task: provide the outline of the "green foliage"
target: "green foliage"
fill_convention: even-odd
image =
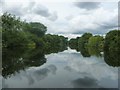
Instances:
[[[101,36],[92,36],[91,38],[90,36],[88,43],[88,47],[93,48],[95,48],[101,51],[103,50],[104,38]]]
[[[22,25],[20,19],[15,17],[15,16],[10,15],[12,14],[5,13],[1,16],[2,20],[2,39],[3,47],[7,47],[22,46],[26,46],[26,45],[29,41],[25,34],[22,30]]]
[[[5,31],[19,31],[23,28],[21,28],[22,24],[20,20],[20,18],[18,18],[14,15],[12,15],[8,13],[4,13],[1,17],[2,23],[1,21],[2,25],[2,29]]]
[[[100,57],[102,56],[101,51],[100,52],[99,48],[93,47],[89,47],[88,45],[88,51],[90,55]]]
[[[44,41],[45,45],[44,47],[45,51],[50,53],[54,51],[55,53],[56,52],[60,49],[63,50],[63,46],[65,49],[67,45],[67,38],[62,36],[54,35],[49,34],[45,35],[42,39]],[[51,50],[51,52],[48,51]],[[56,50],[57,51],[55,51],[55,50]]]
[[[70,48],[72,49],[76,49],[77,51],[81,51],[81,53],[83,56],[84,57],[90,57],[90,54],[89,54],[87,46],[89,39],[92,35],[91,33],[85,33],[80,37],[78,37],[74,39],[70,39],[69,44]]]
[[[44,46],[45,50],[55,48],[57,49],[67,45],[67,38],[62,36],[54,35],[49,35],[51,34],[45,35],[45,34],[47,30],[47,27],[40,23],[36,22],[33,22],[27,23],[19,20],[21,19],[16,17],[16,16],[6,13],[5,13],[0,17],[2,18],[2,22],[1,23],[3,28],[1,29],[0,30],[2,30],[2,44],[3,42],[2,46],[5,47],[11,47],[22,46],[31,47],[38,48],[36,47],[43,48]]]
[[[16,74],[14,72],[16,71],[17,72],[20,70],[18,69],[23,69],[23,71],[25,67],[22,65],[24,65],[22,61],[20,59],[25,52],[26,48],[22,47],[20,47],[13,49],[14,48],[10,49],[4,48],[2,50],[2,68],[3,68],[2,72],[2,76],[6,78],[7,77],[11,75],[12,74]]]
[[[20,70],[24,70],[29,67],[33,66],[35,67],[43,65],[45,62],[46,64],[46,59],[44,53],[40,51],[43,51],[39,48],[34,49],[22,47],[15,47],[13,48],[3,48],[2,57],[3,58],[2,63],[2,70],[3,68],[2,72],[2,76],[5,78],[12,76],[10,75],[14,75],[17,73],[15,72],[20,72]]]
[[[35,22],[31,22],[31,23],[25,25],[25,30],[31,33],[32,34],[37,35],[35,36],[40,37],[44,36],[47,30],[47,27],[40,23]]]
[[[120,41],[119,43],[120,39],[120,30],[115,30],[108,32],[105,38],[104,49],[104,51],[105,57],[104,57],[106,62],[110,64],[108,65],[116,66],[120,66]]]
[[[2,40],[3,54],[2,52],[3,61],[2,68],[3,66],[3,71],[2,75],[5,77],[10,76],[10,75],[16,73],[14,72],[19,72],[19,70],[23,69],[23,71],[26,67],[35,66],[39,66],[45,63],[46,61],[45,54],[56,53],[65,50],[68,44],[68,38],[67,38],[63,36],[53,35],[49,34],[45,34],[47,30],[47,27],[40,23],[36,22],[27,23],[20,20],[21,19],[16,17],[16,16],[6,13],[5,13],[1,16],[2,22],[0,22],[1,26],[2,24],[2,29],[0,26],[0,34],[2,31]],[[108,65],[113,66],[120,66],[120,31],[118,30],[113,30],[115,31],[111,31],[106,35],[105,40],[100,36],[92,36],[92,34],[90,33],[86,33],[81,36],[74,39],[70,39],[69,41],[69,45],[72,49],[76,49],[77,51],[81,51],[81,53],[83,56],[84,57],[89,57],[92,55],[101,56],[100,52],[102,51],[104,45],[104,55],[105,61]],[[7,54],[7,58],[6,56]]]
[[[105,38],[104,50],[105,49],[111,51],[119,51],[120,49],[119,45],[120,47],[120,41],[119,43],[120,39],[120,30],[114,30],[109,32],[108,32]]]
[[[78,49],[78,41],[79,37],[78,37],[74,39],[70,39],[69,41],[69,45],[71,49]]]
[[[81,37],[80,39],[79,37],[78,44],[78,48],[81,49],[86,48],[90,37],[92,37],[92,34],[90,33],[84,33]]]

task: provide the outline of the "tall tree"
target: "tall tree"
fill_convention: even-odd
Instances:
[[[36,22],[32,22],[28,24],[26,28],[27,30],[28,31],[33,34],[39,37],[40,37],[44,36],[47,30],[47,27],[44,25],[40,23]]]
[[[86,48],[88,43],[89,39],[92,35],[91,33],[85,33],[80,37],[82,38],[79,38],[78,42],[78,46],[81,50],[81,48]]]
[[[103,50],[104,38],[102,36],[96,35],[98,36],[93,36],[89,38],[88,45],[88,47],[95,48],[101,51]]]
[[[21,19],[16,17],[16,16],[6,13],[5,13],[1,16],[2,22],[1,21],[2,25],[2,39],[3,47],[8,47],[21,46],[25,46],[28,42],[29,41],[26,36],[24,32],[23,33],[22,22],[19,20]]]
[[[104,57],[106,62],[113,62],[108,64],[111,64],[109,65],[116,66],[120,66],[120,30],[114,30],[109,32],[108,32],[105,38],[104,49],[104,55],[105,53]]]

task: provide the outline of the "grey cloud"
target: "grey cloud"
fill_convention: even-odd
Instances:
[[[64,69],[70,72],[73,70],[70,66],[65,66]]]
[[[96,79],[88,77],[83,77],[85,78],[79,78],[75,80],[72,81],[73,86],[76,88],[94,88],[98,87],[96,88],[100,87]]]
[[[118,29],[118,25],[117,16],[112,19],[106,22],[102,23],[93,22],[95,23],[93,24],[98,26],[98,27],[94,29],[90,28],[88,29],[81,30],[79,27],[72,32],[72,34],[82,34],[86,32],[89,32],[95,34],[104,34],[110,31],[110,30],[117,29]]]
[[[6,9],[5,12],[9,12],[10,13],[18,16],[22,16],[23,14],[20,8],[18,7],[17,6],[15,10],[15,8],[10,9]],[[19,11],[19,9],[20,9],[20,10]]]
[[[48,67],[50,71],[54,74],[56,74],[57,67],[54,65],[49,65]]]
[[[45,7],[41,5],[37,5],[34,9],[33,7],[33,12],[44,17],[48,17],[52,14],[50,14],[48,9]]]
[[[2,7],[4,5],[4,1],[2,0],[0,0],[0,6]]]
[[[17,16],[22,16],[29,13],[30,11],[30,14],[32,9],[35,5],[35,2],[33,1],[28,2],[28,5],[24,6],[24,5],[20,3],[18,5],[14,5],[9,7],[7,7],[6,3],[8,2],[2,2],[3,4],[3,12],[7,12],[13,14]]]
[[[24,6],[26,7],[20,8],[25,12],[27,13],[25,14],[29,13],[33,13],[31,12],[34,7],[36,4],[36,2],[31,0],[28,4],[29,5]]]
[[[51,72],[53,75],[56,74],[57,68],[56,66],[51,64],[52,65],[49,65],[43,68],[35,70],[34,69],[26,72],[27,71],[22,71],[22,74],[19,76],[20,78],[23,77],[27,78],[29,86],[30,85],[31,85],[35,83],[37,81],[45,79]]]
[[[82,30],[73,30],[75,31],[71,33],[74,34],[82,34],[88,32],[94,34],[104,34],[105,33],[107,29],[103,29],[102,27],[100,28],[96,28],[96,30],[90,29],[85,29],[81,31]]]
[[[89,30],[86,30],[82,31],[78,29],[79,30],[75,30],[72,34],[82,34],[86,32],[87,31]]]
[[[5,83],[2,87],[1,89],[4,88],[9,88],[9,85]]]
[[[13,14],[17,16],[21,16],[19,17],[24,16],[28,14],[34,14],[39,15],[48,19],[49,20],[53,21],[57,20],[58,17],[57,12],[53,12],[51,13],[48,8],[42,5],[35,2],[36,1],[31,1],[27,3],[29,4],[25,6],[25,5],[20,3],[20,5],[17,5],[8,7],[6,6],[6,2],[2,2],[1,0],[0,5],[3,4],[4,4],[3,7],[3,12],[7,12]]]
[[[80,8],[88,10],[90,10],[94,9],[99,8],[100,2],[75,2],[75,5]]]
[[[3,13],[6,12],[13,14],[17,16],[22,16],[23,15],[22,6],[20,5],[16,6],[18,5],[15,6],[7,7],[6,2],[3,2],[2,7],[2,11]]]
[[[100,24],[99,31],[97,32],[101,33],[105,33],[109,31],[110,30],[117,29],[119,27],[117,25],[105,24]]]
[[[67,16],[65,18],[66,20],[70,20],[73,19],[74,16],[72,15]]]
[[[20,17],[26,14],[31,13],[32,8],[34,7],[36,3],[33,1],[28,2],[28,5],[24,6],[23,4],[19,3],[19,5],[18,5],[7,7],[6,2],[4,2],[3,8],[3,12],[7,12],[13,14],[17,16],[21,16]]]
[[[104,34],[111,30],[115,29],[116,28],[118,28],[114,26],[100,25],[99,28],[93,29],[84,29],[84,31],[78,30],[73,30],[75,31],[71,33],[74,34],[82,34],[88,32],[94,34]],[[113,27],[114,27],[115,28],[113,28]]]
[[[53,21],[57,20],[58,17],[57,12],[55,12],[48,17],[49,20]]]
[[[118,22],[114,17],[111,21],[100,24],[95,23],[98,25],[99,25],[98,32],[95,33],[106,33],[111,30],[116,29],[118,29]]]
[[[48,74],[50,71],[50,70],[46,68],[42,68],[44,69],[36,70],[34,73],[34,77],[35,75],[36,80],[41,80],[48,76]]]
[[[54,65],[50,65],[42,69],[36,70],[33,74],[34,77],[35,75],[36,80],[41,80],[48,76],[49,73],[56,74],[57,67]]]
[[[57,19],[58,17],[57,12],[50,13],[50,11],[48,10],[49,9],[44,6],[40,5],[36,5],[32,10],[33,13],[40,15],[47,18],[52,21],[58,20]]]
[[[29,9],[34,7],[36,3],[34,1],[31,1],[31,3],[30,1],[28,5]]]
[[[31,85],[35,82],[31,75],[29,75],[28,77],[27,75],[29,85]]]
[[[38,70],[37,69],[34,73],[40,76],[40,75],[43,76],[48,76],[46,75],[50,72],[54,74],[55,74],[57,69],[55,65],[50,65],[45,68]]]

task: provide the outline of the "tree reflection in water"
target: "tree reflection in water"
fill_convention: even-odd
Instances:
[[[62,51],[63,51],[67,48],[65,47],[61,48],[61,47],[56,49],[52,48],[52,50],[46,50],[46,51],[42,48],[37,48],[33,49],[21,47],[14,47],[16,48],[12,48],[6,49],[8,48],[3,48],[2,57],[2,64],[3,62],[2,66],[3,70],[2,71],[2,76],[5,78],[12,76],[10,75],[15,75],[16,72],[20,73],[18,72],[21,70],[25,70],[27,68],[34,66],[38,67],[39,66],[44,65],[42,64],[46,63],[46,61],[45,54],[56,53]]]
[[[45,57],[45,54],[56,53],[61,52],[67,49],[66,47],[59,48],[59,46],[57,49],[52,48],[52,50],[44,50],[43,48],[39,48],[33,49],[21,47],[17,47],[15,48],[11,48],[9,49],[3,48],[2,57],[2,76],[5,78],[12,76],[10,75],[15,75],[16,71],[17,72],[19,73],[20,70],[25,70],[25,69],[33,66],[36,67],[43,65],[47,61]],[[108,64],[110,66],[116,67],[120,66],[120,56],[118,55],[118,51],[114,52],[109,52],[111,51],[104,50],[104,59],[107,65]],[[95,55],[93,56],[99,57],[103,57],[103,54],[102,56],[99,50],[94,48],[95,49],[87,48],[89,49],[82,48],[81,50],[80,48],[81,55],[84,57],[89,57]],[[77,48],[76,50],[78,51]]]
[[[120,66],[120,54],[119,56],[118,51],[113,52],[106,50],[104,52],[104,59],[105,61],[109,66],[118,67]]]
[[[82,56],[85,57],[95,56],[98,57],[103,57],[104,55],[104,59],[105,63],[109,65],[109,66],[118,67],[120,66],[120,54],[119,56],[120,51],[119,50],[115,50],[113,51],[115,52],[104,49],[103,53],[105,54],[103,55],[102,55],[100,50],[96,48],[87,47],[87,49],[85,48],[81,48],[79,51],[80,51]],[[78,50],[76,47],[76,51],[78,51]],[[70,46],[70,48],[71,48],[71,47]]]

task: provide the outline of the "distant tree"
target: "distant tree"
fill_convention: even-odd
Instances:
[[[120,30],[114,30],[109,32],[108,32],[105,38],[105,40],[104,49],[107,50],[112,51],[112,50],[116,51],[120,50],[120,45],[119,47],[120,43],[119,40],[120,42]]]
[[[81,50],[80,51],[82,56],[85,57],[90,57],[91,56],[88,50],[88,48],[81,48]]]
[[[47,27],[40,23],[36,22],[32,22],[27,25],[26,26],[26,30],[32,34],[36,35],[36,36],[40,37],[44,36],[47,30]]]
[[[77,49],[78,47],[78,39],[77,38],[73,39],[73,38],[69,40],[69,45],[71,49]]]
[[[63,36],[54,35],[48,34],[46,34],[42,39],[45,43],[45,47],[44,45],[45,51],[46,51],[50,53],[52,52],[57,52],[60,50],[64,50],[67,46],[67,38]],[[51,52],[50,52],[50,51],[51,51]]]
[[[84,48],[86,48],[90,37],[92,37],[92,34],[90,33],[84,33],[81,37],[80,39],[79,37],[78,44],[79,49]]]
[[[104,38],[102,36],[96,35],[98,36],[93,36],[89,38],[88,45],[88,47],[95,48],[101,51],[103,50]]]

